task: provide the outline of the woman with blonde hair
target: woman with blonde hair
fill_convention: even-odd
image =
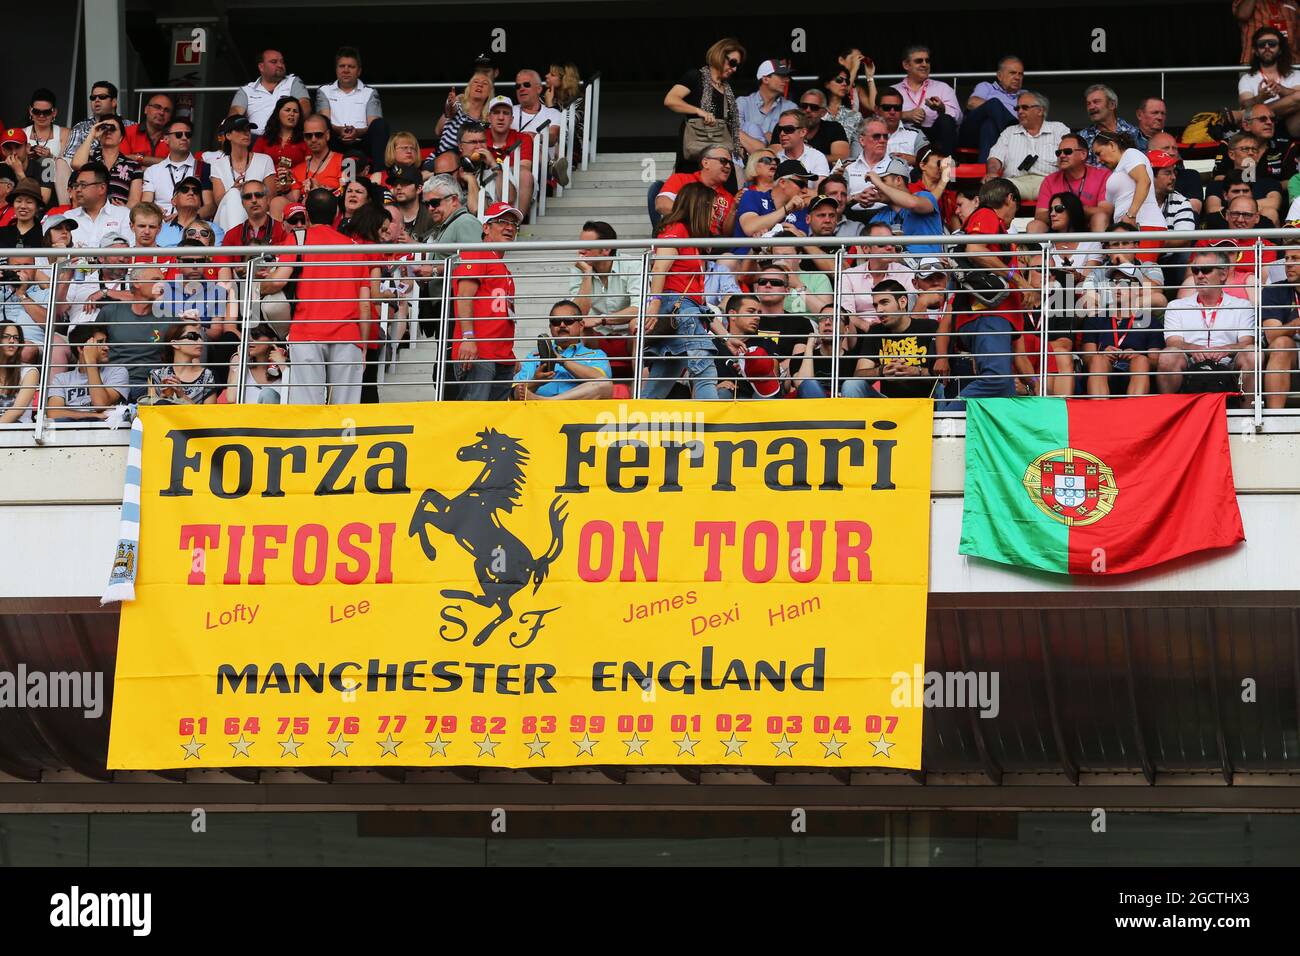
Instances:
[[[576,103],[572,133],[574,164],[582,162],[582,139],[585,122],[585,100],[582,95],[581,76],[575,64],[571,62],[561,63],[557,62],[551,64],[544,78],[544,89],[543,100],[544,104],[563,112]]]
[[[494,84],[490,68],[477,69],[461,95],[457,95],[454,86],[448,93],[443,114],[438,120],[435,131],[439,138],[437,149],[438,162],[435,172],[454,172],[458,163],[454,157],[457,149],[461,127],[472,121],[487,124],[487,104],[494,96]]]
[[[385,148],[384,157],[384,169],[372,173],[369,178],[372,182],[389,187],[388,172],[395,166],[419,166],[421,162],[421,148],[418,138],[411,131],[398,131],[390,136]],[[428,178],[427,173],[424,178]]]
[[[675,172],[694,172],[698,170],[700,157],[709,146],[725,146],[735,155],[739,155],[739,114],[735,96],[729,81],[745,61],[746,50],[737,38],[725,38],[715,43],[706,53],[706,62],[702,67],[688,71],[670,88],[663,101],[668,109],[684,117],[679,134]],[[734,169],[729,188],[736,188]]]

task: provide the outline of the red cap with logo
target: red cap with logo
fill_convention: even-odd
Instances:
[[[1154,169],[1162,169],[1176,166],[1179,162],[1178,158],[1169,153],[1159,150],[1152,150],[1147,153],[1149,161]]]
[[[763,398],[774,398],[780,393],[779,371],[777,362],[761,345],[747,348],[740,364],[743,375],[752,388],[756,396]]]
[[[28,141],[24,130],[20,128],[6,128],[0,141],[0,145],[15,143],[25,145]]]
[[[483,222],[488,223],[500,219],[507,215],[511,215],[515,218],[517,223],[522,223],[523,215],[519,210],[508,203],[504,202],[496,202],[488,206],[483,217]]]
[[[289,203],[284,207],[283,215],[286,220],[293,215],[298,214],[306,215],[306,207],[301,203]]]

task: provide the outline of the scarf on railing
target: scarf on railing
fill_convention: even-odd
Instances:
[[[738,136],[739,130],[738,109],[734,93],[729,83],[724,82],[722,94],[724,98],[725,122],[732,141],[732,153],[739,152],[739,141]],[[712,80],[710,66],[701,67],[701,90],[700,106],[703,111],[713,114],[713,98],[715,94]]]

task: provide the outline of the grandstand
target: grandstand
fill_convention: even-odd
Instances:
[[[55,5],[41,27],[44,50],[75,46],[18,73],[37,91],[5,90],[6,154],[21,168],[1,208],[0,448],[6,493],[0,504],[0,673],[99,673],[107,684],[100,720],[71,709],[5,706],[0,680],[0,862],[452,862],[607,862],[663,852],[675,863],[773,861],[794,806],[814,812],[833,841],[799,848],[798,861],[895,865],[1093,863],[1274,864],[1300,829],[1300,605],[1293,570],[1300,419],[1300,245],[1295,238],[1300,130],[1288,135],[1287,95],[1237,94],[1241,33],[1224,4],[1098,5],[1095,20],[1110,44],[1092,57],[1018,19],[997,50],[970,48],[991,12],[948,3],[925,50],[902,24],[846,32],[851,3],[823,4],[787,69],[793,113],[751,101],[765,59],[784,57],[792,27],[776,16],[738,25],[740,5],[723,4],[691,20],[683,4],[606,3],[598,24],[585,3],[509,5],[502,49],[477,7],[381,5],[359,26],[342,5],[322,4],[306,30],[298,8],[232,3],[210,11]],[[435,402],[444,423],[501,413],[570,396],[623,407],[646,398],[808,421],[800,400],[932,399],[928,542],[912,542],[928,571],[924,671],[997,678],[996,700],[927,711],[920,769],[810,764],[338,765],[110,769],[109,712],[122,612],[98,600],[120,542],[133,419],[200,412],[172,406],[345,406],[344,422],[367,407]],[[1246,544],[1116,577],[1083,578],[1024,571],[961,554],[969,399],[998,397],[1098,399],[1136,417],[1154,396],[1222,393]],[[902,84],[901,109],[823,109],[842,45],[859,35],[880,68],[860,101]],[[157,824],[200,805],[237,821],[221,846],[179,849]],[[306,95],[312,136],[272,142],[265,124]],[[526,821],[509,850],[493,850],[481,812],[502,806]],[[714,129],[694,160],[681,157],[681,122],[715,108]],[[403,140],[354,131],[378,120],[419,140],[410,160],[388,162]],[[418,38],[433,30],[470,37],[430,64]],[[528,89],[572,61],[578,76],[557,77],[553,109]],[[1095,808],[1111,813],[1110,843],[1087,840]],[[927,99],[944,82],[971,125]],[[261,43],[272,41],[303,89],[272,68]],[[49,95],[57,99],[59,151],[46,150]],[[352,59],[363,69],[360,93],[332,71]],[[989,84],[1008,62],[1024,67],[1013,86]],[[474,76],[496,71],[491,96],[474,93]],[[720,104],[745,100],[743,131]],[[923,51],[934,72],[897,71]]]

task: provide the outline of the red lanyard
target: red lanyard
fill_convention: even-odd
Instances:
[[[1207,342],[1206,343],[1207,348],[1211,346],[1211,337],[1214,324],[1217,318],[1217,314],[1218,308],[1208,311],[1202,308],[1202,318],[1206,325]]]
[[[1113,335],[1116,349],[1121,348],[1128,335],[1132,330],[1135,317],[1129,317],[1128,324],[1125,333],[1121,336],[1119,333],[1119,322],[1117,318],[1112,316]]]
[[[917,108],[923,106],[925,101],[925,95],[929,82],[927,78],[923,83],[919,94],[913,102],[913,108]],[[906,94],[910,92],[907,82],[905,81],[901,84],[903,93]]]

